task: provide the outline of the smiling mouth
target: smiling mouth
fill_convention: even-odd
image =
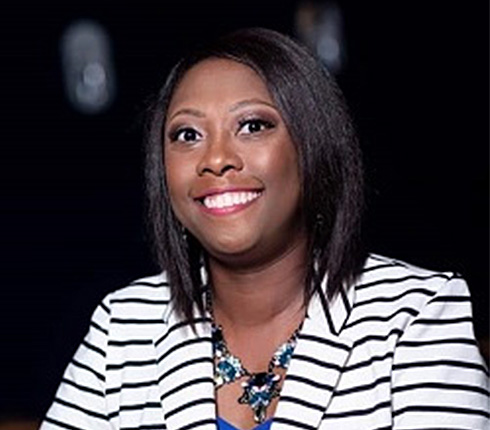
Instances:
[[[222,193],[209,195],[199,200],[205,208],[211,210],[215,210],[230,209],[236,207],[244,206],[249,204],[258,198],[263,193],[260,191],[230,191]]]

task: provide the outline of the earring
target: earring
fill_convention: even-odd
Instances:
[[[202,250],[199,257],[199,262],[200,268],[199,272],[200,276],[201,286],[204,290],[206,290],[210,287],[208,286],[209,276],[208,271],[205,259]]]
[[[186,244],[188,240],[188,232],[186,228],[184,226],[180,225],[180,232],[182,240],[183,240]]]
[[[316,214],[315,219],[315,228],[319,228],[323,227],[325,219],[323,215],[321,214]]]

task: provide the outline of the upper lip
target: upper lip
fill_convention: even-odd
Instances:
[[[206,190],[198,191],[194,196],[193,194],[193,199],[198,200],[202,200],[209,196],[227,193],[228,192],[259,192],[263,190],[263,187],[253,186],[227,186],[225,187],[213,187],[205,189]]]

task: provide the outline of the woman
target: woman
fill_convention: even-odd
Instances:
[[[109,295],[95,312],[89,333],[70,364],[42,428],[109,429],[259,429],[365,429],[448,428],[483,429],[488,423],[488,373],[479,355],[472,328],[467,285],[455,274],[430,272],[385,257],[364,255],[358,238],[362,203],[362,171],[356,138],[338,87],[314,57],[294,41],[270,30],[254,29],[235,32],[183,59],[173,70],[153,106],[148,136],[147,176],[155,246],[163,274],[134,282],[128,287]]]

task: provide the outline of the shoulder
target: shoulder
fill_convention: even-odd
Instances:
[[[375,254],[371,254],[367,260],[358,281],[354,287],[358,296],[370,296],[383,295],[391,293],[407,293],[413,289],[420,292],[422,287],[428,295],[434,295],[445,284],[453,280],[462,280],[461,276],[455,272],[445,271],[436,271],[422,268],[397,259],[385,257]]]
[[[142,310],[151,312],[152,306],[156,304],[159,308],[163,305],[168,305],[170,298],[170,289],[166,274],[161,272],[161,274],[140,278],[131,282],[126,286],[115,291],[109,294],[103,301],[107,303],[112,307],[122,306],[123,307],[136,307]]]
[[[416,319],[426,307],[435,303],[440,305],[469,302],[469,292],[466,284],[459,274],[452,272],[427,270],[399,260],[372,254],[367,260],[361,275],[353,287],[355,298],[348,326],[352,327],[357,326],[371,330],[380,328],[380,324],[385,328],[401,330]]]
[[[93,316],[92,323],[105,328],[109,335],[122,331],[126,334],[132,332],[137,332],[141,331],[147,334],[155,330],[163,324],[165,315],[168,310],[170,302],[170,289],[165,272],[157,275],[145,277],[132,281],[128,285],[108,294],[102,301]]]
[[[128,285],[107,295],[93,313],[88,332],[68,366],[52,406],[49,410],[42,428],[98,429],[109,428],[108,418],[118,420],[124,414],[120,411],[134,409],[158,423],[162,420],[160,410],[153,408],[158,399],[156,384],[156,353],[153,342],[154,338],[164,327],[163,316],[167,309],[170,298],[169,286],[164,274],[134,280]]]

